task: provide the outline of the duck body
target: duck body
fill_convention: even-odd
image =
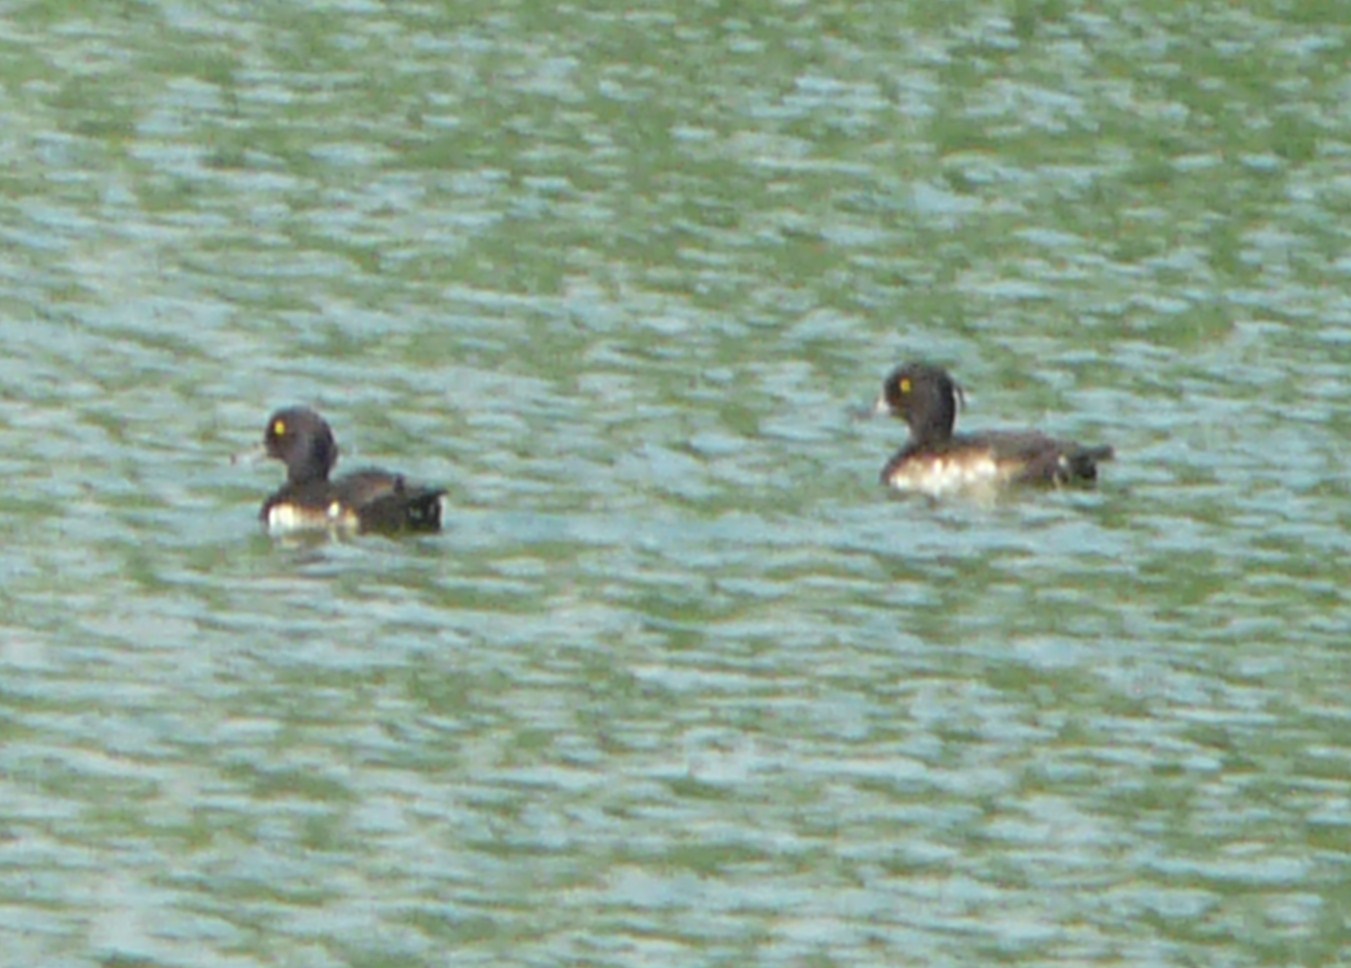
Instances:
[[[1089,485],[1097,480],[1097,462],[1112,458],[1112,447],[1088,447],[1055,439],[1036,432],[1006,433],[959,434],[939,443],[912,443],[903,448],[884,465],[881,477],[883,483],[897,490],[921,492],[936,497],[963,490],[1016,485],[1046,486]]]

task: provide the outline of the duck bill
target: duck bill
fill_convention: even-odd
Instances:
[[[248,449],[231,455],[230,460],[231,465],[248,464],[253,464],[262,461],[268,457],[265,443],[260,443]]]
[[[873,405],[855,408],[851,408],[850,412],[854,420],[859,421],[870,420],[878,416],[890,415],[891,411],[883,394]]]

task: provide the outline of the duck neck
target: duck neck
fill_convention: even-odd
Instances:
[[[952,398],[937,402],[935,407],[926,414],[915,414],[909,424],[910,436],[912,445],[917,447],[943,445],[951,440],[955,423],[955,405]]]
[[[337,460],[337,448],[330,438],[316,437],[313,441],[306,459],[288,466],[288,483],[297,486],[326,481]]]

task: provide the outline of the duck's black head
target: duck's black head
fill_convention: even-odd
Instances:
[[[876,407],[878,412],[888,413],[906,421],[914,443],[938,443],[950,439],[955,424],[958,402],[964,400],[961,388],[943,368],[924,363],[907,363],[894,370],[886,379]]]
[[[326,480],[338,458],[338,447],[328,423],[314,411],[302,406],[278,410],[268,419],[264,441],[267,456],[281,461],[287,466],[288,483],[299,484]]]

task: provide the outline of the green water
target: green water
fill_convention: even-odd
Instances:
[[[1351,17],[1325,2],[1087,4],[942,4],[11,4],[0,16],[5,171],[0,174],[0,467],[5,477],[0,588],[0,961],[33,966],[852,965],[1337,965],[1351,941],[1351,785],[1347,435],[1351,428],[1351,118],[1346,113]],[[887,496],[875,478],[904,428],[851,419],[895,362],[920,355],[949,364],[969,390],[965,426],[1033,425],[1118,449],[1099,491],[939,506]],[[377,461],[450,489],[446,533],[401,541],[272,542],[255,519],[281,468],[231,466],[274,407],[299,402],[328,415],[350,465]]]

